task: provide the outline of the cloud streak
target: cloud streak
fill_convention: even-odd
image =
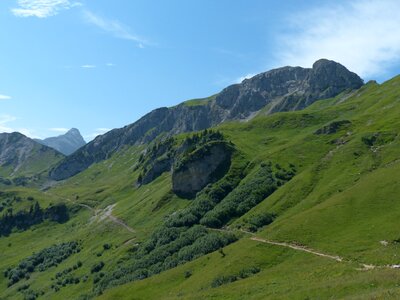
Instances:
[[[246,80],[244,79],[249,79],[255,76],[257,74],[253,73],[250,73],[246,75],[238,78],[233,82],[236,83],[242,83],[242,81]]]
[[[148,42],[144,39],[130,32],[130,29],[116,20],[112,20],[106,19],[97,15],[85,9],[84,14],[85,21],[95,26],[106,32],[111,34],[115,37],[121,39],[129,40],[135,42],[139,48],[143,48]]]
[[[69,131],[69,129],[67,128],[61,128],[58,127],[54,128],[49,128],[49,130],[54,132],[61,133],[65,133]]]
[[[278,38],[278,65],[292,65],[311,66],[313,62],[320,58],[326,58],[335,60],[343,64],[363,77],[367,77],[385,75],[390,66],[400,61],[400,35],[396,33],[400,27],[400,19],[398,15],[400,8],[400,2],[396,0],[383,0],[379,1],[360,0],[338,5],[327,5],[306,12],[302,11],[288,17],[289,31]]]
[[[85,140],[89,140],[88,141],[92,140],[96,137],[105,133],[111,130],[110,128],[96,128],[93,133],[89,134],[84,136]]]
[[[82,65],[81,68],[87,69],[91,69],[96,68],[96,65],[86,64],[84,65]]]
[[[72,8],[77,6],[81,6],[82,4],[78,2],[72,2],[68,0],[18,0],[17,2],[18,8],[12,8],[11,11],[15,16],[20,17],[30,17],[45,18],[57,15],[60,11],[64,10],[68,10]]]
[[[0,94],[0,100],[8,100],[12,99],[12,97],[7,95],[4,95]]]
[[[0,115],[0,132],[12,132],[14,131],[10,126],[9,128],[8,123],[12,122],[16,120],[16,117],[9,115],[5,114],[1,114],[3,115]]]
[[[2,114],[1,116],[0,114],[0,133],[6,133],[19,132],[31,138],[39,138],[40,140],[40,137],[34,133],[35,132],[27,128],[18,128],[10,127],[9,123],[11,123],[17,120],[18,119],[14,116],[6,114]]]

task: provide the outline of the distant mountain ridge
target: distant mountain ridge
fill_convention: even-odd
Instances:
[[[241,83],[229,86],[215,96],[202,100],[198,100],[193,103],[189,101],[170,108],[160,108],[152,111],[134,123],[119,129],[115,129],[95,139],[62,161],[50,171],[50,177],[55,180],[60,180],[68,178],[84,170],[92,164],[107,158],[124,146],[148,142],[162,133],[170,135],[186,132],[202,130],[232,120],[245,120],[253,117],[261,112],[268,114],[278,112],[298,110],[305,108],[317,100],[331,98],[347,90],[359,89],[364,83],[362,79],[356,74],[351,72],[339,63],[324,59],[315,62],[312,68],[288,67],[274,69],[245,80]]]
[[[73,153],[80,148],[86,144],[83,138],[78,129],[72,128],[65,134],[54,137],[47,138],[43,140],[38,139],[34,140],[41,144],[52,148],[60,152],[65,155],[69,155]]]
[[[51,166],[64,157],[61,153],[49,147],[40,144],[18,132],[11,133],[0,133],[0,175],[3,177],[30,176],[38,174],[49,168]]]

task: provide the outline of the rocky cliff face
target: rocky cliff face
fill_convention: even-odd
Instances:
[[[56,137],[52,137],[41,140],[37,139],[36,141],[41,144],[52,148],[60,152],[65,155],[69,155],[86,144],[78,129],[73,128],[63,135],[61,135]]]
[[[19,133],[16,132],[12,133],[0,133],[0,171],[2,175],[6,177],[25,176],[33,175],[45,170],[58,161],[63,158],[62,154],[46,146],[41,145],[29,138]]]
[[[174,107],[157,109],[146,115],[136,122],[123,128],[113,130],[106,134],[97,138],[68,157],[50,172],[51,177],[56,180],[65,179],[82,171],[92,164],[100,161],[109,157],[124,145],[132,145],[150,141],[160,134],[165,133],[171,135],[179,133],[202,130],[219,124],[225,121],[246,119],[252,117],[263,109],[268,113],[303,109],[317,100],[333,97],[346,90],[357,89],[363,85],[362,79],[357,75],[336,62],[323,59],[315,62],[312,68],[286,67],[272,70],[255,76],[240,83],[228,87],[222,91],[210,101],[190,106],[184,103]]]
[[[179,196],[186,198],[192,198],[208,184],[216,181],[226,174],[230,166],[231,160],[231,153],[232,151],[225,142],[219,142],[215,143],[212,143],[205,145],[192,154],[182,163],[177,167],[173,169],[172,176],[172,191]]]

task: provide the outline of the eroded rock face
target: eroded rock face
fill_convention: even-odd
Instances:
[[[333,61],[323,59],[315,62],[312,68],[286,67],[272,70],[255,76],[240,83],[228,87],[222,91],[213,99],[200,105],[189,106],[184,103],[170,108],[160,108],[151,112],[132,124],[119,129],[115,129],[103,135],[98,137],[69,156],[50,172],[52,179],[61,180],[72,176],[82,171],[94,163],[108,158],[114,153],[126,145],[132,145],[149,142],[162,133],[170,135],[206,129],[226,121],[247,119],[255,115],[262,109],[268,114],[277,112],[303,109],[317,100],[333,97],[346,90],[360,88],[363,84],[362,79],[356,74],[351,72],[341,65]]]
[[[181,197],[188,198],[192,198],[196,196],[196,193],[203,189],[208,184],[216,181],[223,177],[229,169],[231,162],[232,149],[224,142],[216,143],[206,145],[198,150],[184,161],[174,168],[172,175],[172,189],[174,193]]]

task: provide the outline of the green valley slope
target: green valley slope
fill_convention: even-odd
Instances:
[[[40,299],[85,299],[89,298],[116,299],[383,299],[399,297],[398,279],[400,271],[392,266],[399,264],[400,236],[397,227],[400,210],[399,202],[400,144],[400,76],[381,85],[371,82],[356,91],[345,92],[332,99],[318,101],[304,110],[266,115],[260,114],[250,121],[224,123],[212,130],[223,135],[210,138],[210,133],[198,133],[199,139],[189,132],[176,136],[168,151],[157,152],[165,141],[161,137],[149,145],[127,145],[107,159],[97,163],[75,176],[43,192],[30,188],[6,187],[6,191],[20,197],[21,201],[9,201],[14,211],[27,209],[32,202],[28,197],[37,198],[43,207],[62,202],[68,206],[70,218],[66,223],[44,222],[24,231],[17,230],[0,240],[3,257],[0,263],[1,271],[13,268],[26,258],[55,244],[76,241],[81,249],[43,271],[33,271],[28,278],[8,287],[8,278],[0,277],[0,298],[19,299],[36,295]],[[145,184],[138,184],[138,178],[155,166],[152,161],[164,162],[172,157],[172,170],[195,159],[216,143],[226,143],[234,147],[229,169],[213,179],[206,188],[191,199],[182,198],[172,193],[173,179],[168,169]],[[211,236],[217,241],[220,236],[237,236],[213,247],[209,253],[194,252],[197,244]],[[164,255],[167,247],[171,253],[163,260],[148,264],[147,272],[138,277],[137,257],[148,261],[149,256]],[[193,233],[193,243],[176,246],[188,232]],[[215,201],[206,208],[202,206],[211,195]],[[12,195],[1,195],[4,203]],[[194,218],[182,219],[192,213]]]

